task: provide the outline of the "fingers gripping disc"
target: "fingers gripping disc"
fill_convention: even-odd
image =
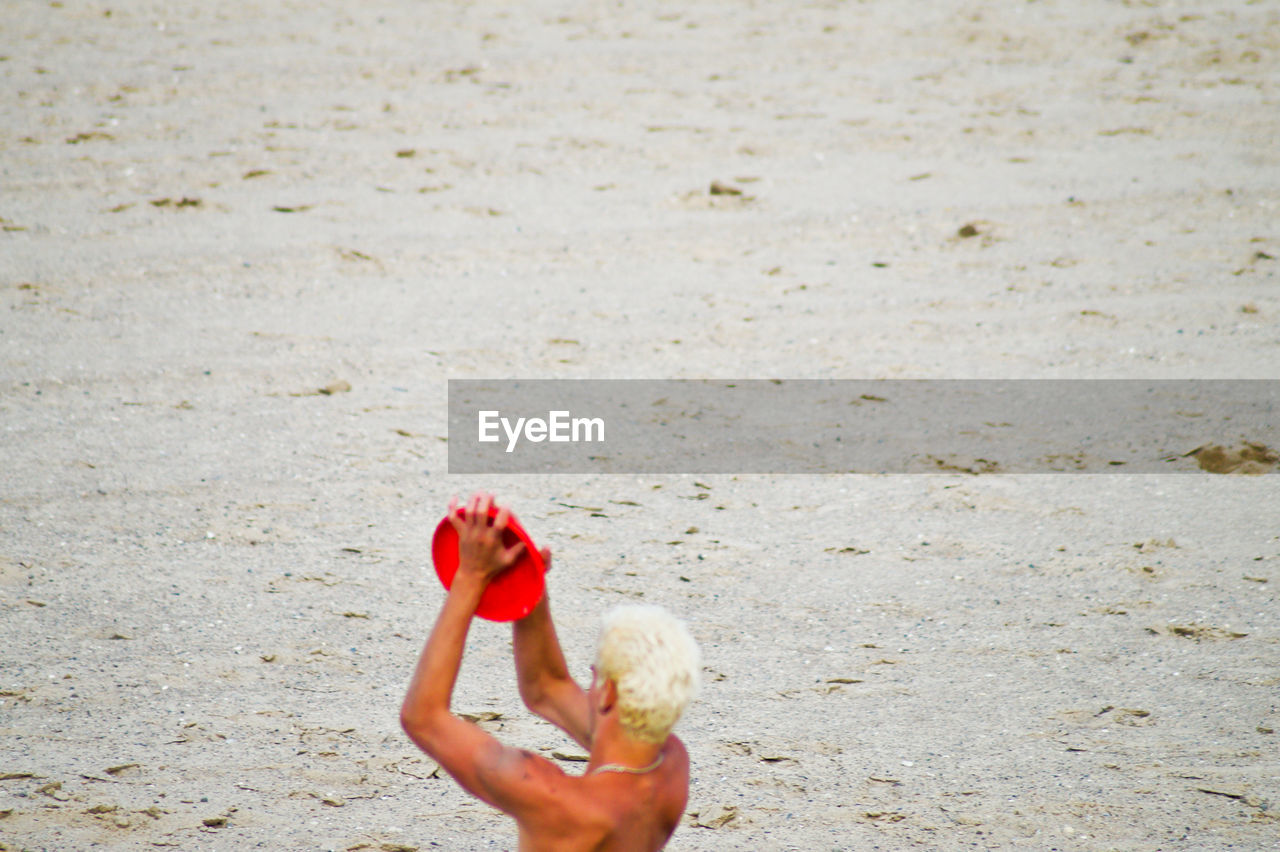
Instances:
[[[489,583],[476,610],[476,615],[497,622],[515,621],[528,615],[541,599],[545,589],[545,567],[543,559],[534,543],[515,517],[511,515],[503,534],[503,546],[510,547],[519,542],[524,543],[524,550],[515,565],[500,574]],[[435,570],[445,589],[450,589],[458,567],[459,557],[458,536],[447,515],[438,525],[433,538],[432,553]],[[498,509],[492,505],[488,513],[491,518],[496,517]],[[459,506],[457,513],[460,518],[464,510]]]

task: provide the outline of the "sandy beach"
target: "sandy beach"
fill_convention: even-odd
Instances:
[[[402,735],[396,714],[412,667],[444,595],[431,569],[430,536],[451,495],[494,490],[556,556],[549,594],[573,672],[586,677],[600,613],[619,602],[660,602],[687,621],[704,654],[703,694],[678,727],[693,761],[688,813],[669,850],[1267,850],[1280,838],[1280,480],[1272,460],[1243,475],[1214,475],[1181,458],[1178,474],[1019,475],[952,469],[929,475],[449,475],[447,379],[1280,379],[1280,6],[1257,0],[730,2],[142,2],[10,0],[0,10],[0,850],[512,850],[512,823],[466,795]],[[519,705],[506,624],[475,623],[454,706],[500,737],[580,771],[578,747]],[[1278,435],[1215,432],[1200,444],[1280,446]]]

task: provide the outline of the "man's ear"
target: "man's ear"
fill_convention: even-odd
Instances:
[[[605,715],[611,712],[617,701],[617,690],[615,682],[610,679],[604,679],[604,683],[597,691],[597,709],[601,715]]]

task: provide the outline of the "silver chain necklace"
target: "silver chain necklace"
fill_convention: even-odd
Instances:
[[[597,767],[588,774],[592,775],[603,772],[614,772],[639,775],[648,773],[659,767],[662,763],[664,758],[664,754],[660,753],[655,761],[646,767],[640,768],[630,767],[617,764],[607,764]]]

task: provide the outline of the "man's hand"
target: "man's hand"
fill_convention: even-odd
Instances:
[[[503,545],[503,536],[510,518],[510,511],[504,507],[499,508],[494,518],[489,517],[494,502],[491,494],[475,494],[459,515],[457,497],[450,501],[448,515],[451,524],[458,535],[459,563],[455,582],[462,580],[476,582],[483,588],[498,575],[513,566],[523,553],[524,545],[519,542],[508,548]]]

